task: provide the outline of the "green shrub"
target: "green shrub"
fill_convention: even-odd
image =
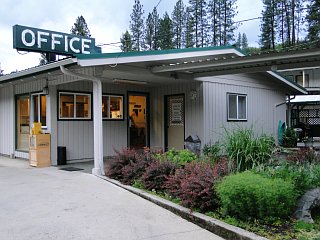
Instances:
[[[280,218],[284,219],[290,216],[295,205],[297,197],[294,186],[291,182],[280,179],[270,179],[260,175],[247,171],[242,173],[238,173],[234,175],[230,175],[224,178],[221,183],[217,185],[216,189],[217,193],[221,200],[222,209],[222,213],[245,220],[251,218],[265,220],[272,218]]]
[[[279,166],[270,166],[265,168],[259,173],[270,178],[279,178],[290,181],[294,184],[296,190],[299,195],[303,195],[306,191],[315,187],[320,187],[320,165],[316,165],[312,164],[308,165],[296,165],[285,163]]]
[[[263,135],[255,137],[252,129],[238,129],[232,132],[225,129],[225,136],[224,149],[229,158],[230,162],[230,171],[235,172],[239,172],[251,169],[261,164],[265,164],[270,160],[275,144],[274,140],[271,136]]]
[[[178,165],[184,165],[187,163],[189,163],[196,160],[197,159],[197,155],[194,153],[186,149],[182,150],[176,150],[173,148],[172,148],[164,154],[157,154],[156,157],[158,160],[163,161],[168,160],[177,164]]]

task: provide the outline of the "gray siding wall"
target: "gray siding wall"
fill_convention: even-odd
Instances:
[[[15,118],[14,120],[15,115],[14,92],[14,88],[13,86],[9,86],[7,87],[0,88],[0,144],[0,154],[5,155],[9,155],[10,157],[13,153],[14,155],[15,145],[15,130],[14,132],[15,126],[14,127],[15,122]]]
[[[270,134],[277,138],[277,128],[279,120],[285,121],[286,109],[286,105],[282,104],[285,100],[285,94],[276,90],[272,87],[264,84],[261,84],[262,76],[257,75],[241,74],[242,75],[223,76],[224,79],[219,79],[219,77],[203,78],[204,100],[204,119],[203,123],[205,135],[203,144],[211,142],[213,143],[222,139],[224,132],[224,128],[230,130],[241,127],[248,128],[252,128],[259,134],[263,133]],[[227,122],[227,93],[232,93],[247,94],[247,114],[248,121],[244,122]],[[223,81],[223,83],[218,83],[218,81]]]
[[[186,84],[178,84],[174,85],[160,86],[151,90],[151,143],[150,141],[151,146],[164,147],[165,138],[164,133],[165,132],[164,125],[164,103],[165,95],[185,94],[185,137],[186,137],[192,134],[198,135],[202,141],[204,136],[203,127],[203,110],[202,83],[193,81]],[[191,100],[190,95],[191,91],[197,91],[197,97],[195,100]]]

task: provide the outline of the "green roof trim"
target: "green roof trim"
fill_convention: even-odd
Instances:
[[[145,56],[156,55],[173,54],[193,52],[209,51],[216,50],[233,49],[245,55],[245,53],[241,50],[235,47],[231,46],[216,46],[212,47],[194,48],[175,49],[161,50],[140,51],[124,52],[107,53],[95,54],[79,54],[75,56],[79,59],[96,59],[109,58],[130,57]]]

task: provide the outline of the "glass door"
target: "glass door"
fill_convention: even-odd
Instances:
[[[128,122],[128,145],[130,148],[141,149],[149,145],[149,137],[148,114],[148,95],[146,94],[128,93],[128,113],[129,117]]]
[[[30,121],[29,123],[30,117],[30,99],[29,95],[25,95],[21,96],[18,96],[16,100],[16,112],[17,120],[16,118],[17,128],[17,139],[16,146],[17,150],[28,151],[29,149],[29,145],[28,140],[30,129]]]

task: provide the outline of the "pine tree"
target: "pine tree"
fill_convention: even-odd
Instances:
[[[172,20],[173,36],[174,34],[173,40],[175,47],[175,48],[179,49],[185,46],[185,40],[184,42],[185,37],[186,25],[186,17],[185,6],[183,0],[178,0],[175,5],[171,17],[172,15]]]
[[[218,46],[220,41],[221,32],[221,28],[220,24],[221,20],[220,18],[222,5],[222,1],[220,0],[210,0],[209,5],[208,3],[208,8],[207,13],[208,11],[208,17],[210,20],[209,24],[210,28],[209,27],[210,32],[209,36],[211,36],[209,40],[209,43],[214,46]]]
[[[135,0],[135,2],[133,6],[133,10],[131,15],[129,16],[131,17],[130,26],[131,36],[133,37],[132,42],[133,40],[133,50],[135,51],[139,51],[143,49],[144,42],[143,44],[144,35],[143,37],[144,31],[144,24],[143,13],[144,15],[143,5],[141,5],[140,0]]]
[[[248,47],[248,41],[247,37],[245,33],[242,34],[241,47],[243,49],[247,49]]]
[[[159,15],[156,8],[154,8],[152,12],[148,14],[148,17],[146,21],[146,27],[145,31],[146,31],[145,39],[146,49],[151,50],[157,50],[159,47],[159,29],[160,25],[159,20],[160,22]]]
[[[308,27],[307,32],[308,30],[307,39],[310,41],[318,41],[320,38],[320,13],[319,15],[320,7],[320,1],[318,0],[310,0],[310,2],[308,6],[308,10],[306,18],[308,25]]]
[[[71,29],[71,33],[77,35],[88,37],[91,37],[90,32],[90,31],[85,20],[83,16],[81,14],[81,16],[77,18],[75,23],[74,24]]]
[[[221,28],[220,39],[220,45],[225,45],[223,46],[229,45],[233,40],[234,42],[234,32],[237,28],[237,27],[234,21],[234,17],[235,17],[237,13],[236,10],[236,0],[221,0],[220,19],[220,23],[219,23]]]
[[[260,39],[260,45],[262,49],[275,49],[276,43],[276,36],[277,20],[276,22],[277,14],[277,0],[263,0],[264,8],[262,12],[261,34]]]
[[[159,41],[159,45],[160,49],[172,49],[174,48],[173,43],[172,23],[170,17],[167,12],[166,12],[163,17],[160,21]]]
[[[205,0],[189,0],[190,7],[190,11],[193,17],[194,21],[194,32],[196,47],[203,47],[207,46],[208,40],[208,33],[207,10],[207,4]]]
[[[121,47],[120,47],[123,52],[128,52],[132,51],[132,41],[130,33],[129,33],[127,29],[126,31],[122,36],[120,40],[121,42]]]
[[[187,48],[191,48],[195,46],[194,33],[194,19],[190,11],[190,7],[187,7],[186,14],[186,21],[187,27],[186,25],[185,40],[185,47]]]

